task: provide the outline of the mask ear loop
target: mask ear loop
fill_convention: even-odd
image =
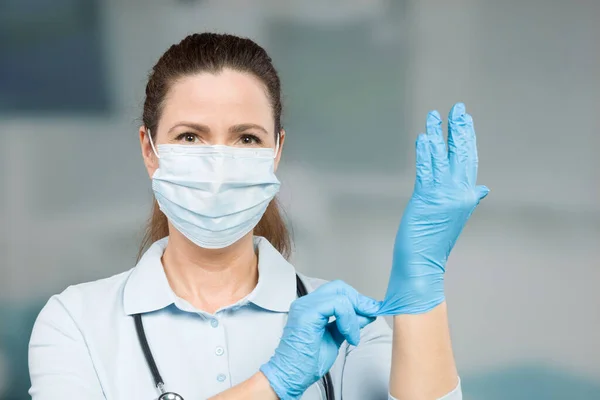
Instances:
[[[274,159],[276,159],[280,149],[279,144],[280,144],[279,139],[280,141],[280,133],[277,134],[276,142],[276,146],[275,150]]]
[[[146,129],[147,133],[151,146],[152,149],[157,158],[160,159],[160,156],[159,156],[157,151],[154,145],[151,134],[150,129]]]

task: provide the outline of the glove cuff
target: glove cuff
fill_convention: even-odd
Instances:
[[[260,370],[265,376],[269,382],[270,386],[281,400],[299,400],[302,394],[296,395],[290,393],[290,389],[285,384],[286,380],[280,378],[280,374],[281,370],[275,365],[274,365],[272,358],[269,362],[261,366]]]

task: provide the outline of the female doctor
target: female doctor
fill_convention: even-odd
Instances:
[[[397,233],[392,271],[385,300],[380,302],[364,296],[342,281],[327,282],[299,275],[286,260],[291,242],[274,198],[280,186],[275,174],[285,143],[279,78],[266,51],[250,40],[229,35],[205,33],[191,35],[168,49],[153,68],[147,84],[140,135],[141,150],[156,199],[142,250],[148,247],[135,268],[113,277],[70,287],[50,299],[35,322],[29,349],[31,396],[36,400],[77,399],[283,399],[403,400],[462,399],[461,390],[451,347],[443,285],[446,259],[468,218],[488,189],[476,185],[477,157],[472,120],[460,103],[450,112],[448,150],[444,141],[438,112],[429,113],[426,132],[417,139],[417,180]],[[387,325],[380,315],[394,315],[393,332]]]

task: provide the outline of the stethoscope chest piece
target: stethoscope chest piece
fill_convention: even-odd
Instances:
[[[164,393],[157,399],[160,400],[183,400],[183,397],[175,393],[171,392],[166,392],[168,393]]]

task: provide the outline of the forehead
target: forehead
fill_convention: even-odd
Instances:
[[[185,76],[176,80],[171,86],[164,101],[160,124],[167,126],[182,121],[196,122],[208,125],[231,125],[245,123],[254,123],[259,124],[270,130],[274,129],[273,114],[265,87],[259,79],[248,73],[240,72],[229,69],[225,69],[217,74],[207,72]]]

